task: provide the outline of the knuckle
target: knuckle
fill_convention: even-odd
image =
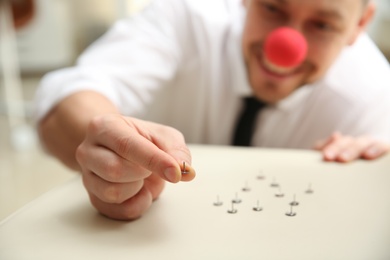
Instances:
[[[356,138],[350,135],[347,135],[346,138],[347,141],[351,142],[355,141]]]
[[[191,162],[191,153],[188,147],[184,144],[182,145],[177,145],[172,147],[167,151],[171,154],[173,154],[180,157],[181,158],[185,160],[189,163]]]
[[[100,206],[102,201],[96,196],[92,193],[88,191],[89,197],[91,203],[98,211],[103,213],[103,211]]]
[[[184,141],[185,138],[182,132],[181,132],[175,128],[171,127],[167,127],[171,132],[173,135],[176,135],[176,138],[179,138]]]
[[[139,218],[143,213],[143,212],[137,205],[133,204],[124,208],[122,213],[124,218],[129,220],[133,220]]]
[[[333,142],[327,146],[328,149],[333,150],[340,150],[342,148],[343,144],[342,140],[340,138],[340,140]]]
[[[154,169],[159,165],[160,159],[157,155],[153,154],[152,153],[148,159],[147,166],[148,169]]]
[[[110,126],[115,122],[116,118],[114,115],[97,115],[92,118],[88,124],[87,129],[86,136],[89,137],[87,136],[95,137],[105,135],[110,132]]]
[[[129,219],[134,219],[138,218],[151,206],[152,202],[152,197],[150,193],[145,189],[141,189],[137,196],[132,198],[129,202],[123,209],[122,213],[124,218]]]
[[[109,203],[113,203],[118,204],[122,202],[122,193],[120,189],[120,188],[115,185],[109,185],[104,189],[103,193],[103,197],[102,199]]]
[[[83,171],[81,176],[82,178],[82,182],[87,191],[88,191],[89,193],[91,184],[90,182],[90,178],[89,178],[87,173]]]
[[[165,125],[157,125],[157,130],[163,135],[168,135],[173,136],[177,139],[180,138],[178,139],[184,140],[184,135],[177,129],[173,127]]]
[[[119,182],[123,177],[124,176],[123,171],[123,166],[119,159],[110,159],[112,160],[108,160],[103,163],[103,167],[106,177],[108,181],[117,182]]]
[[[345,135],[343,138],[342,143],[345,144],[349,144],[353,142],[354,140],[354,138],[353,137],[349,135]]]
[[[75,153],[75,157],[78,163],[81,164],[84,162],[85,162],[86,158],[87,155],[86,150],[83,143],[81,143],[76,149]]]
[[[190,151],[188,147],[184,145],[180,145],[182,146],[178,146],[174,147],[174,149],[186,155],[186,156],[190,156]]]
[[[130,135],[126,137],[117,137],[114,141],[114,145],[115,149],[113,150],[117,151],[118,154],[128,154],[129,150],[130,152],[133,145],[133,144],[131,136]]]
[[[92,118],[88,125],[87,131],[93,133],[97,133],[102,126],[103,125],[104,117],[102,116],[96,116]]]

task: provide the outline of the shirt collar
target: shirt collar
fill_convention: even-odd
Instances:
[[[279,110],[286,111],[293,111],[295,107],[301,106],[309,96],[312,92],[315,86],[311,85],[304,85],[296,90],[287,97],[275,104],[275,108]]]

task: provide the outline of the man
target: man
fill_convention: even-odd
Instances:
[[[71,168],[82,172],[83,181],[92,203],[102,214],[115,219],[133,219],[142,215],[163,190],[164,180],[175,182],[193,180],[195,173],[191,166],[191,156],[185,142],[230,145],[244,97],[253,96],[267,104],[257,117],[255,132],[251,142],[253,146],[309,149],[314,146],[323,152],[325,160],[347,162],[358,158],[375,159],[387,152],[390,135],[390,70],[387,62],[366,35],[362,33],[374,13],[374,4],[361,0],[243,0],[155,0],[144,12],[127,20],[117,23],[114,28],[82,55],[76,67],[58,71],[46,76],[37,94],[37,110],[40,136],[47,150]],[[263,52],[264,41],[271,32],[280,27],[289,27],[301,33],[307,41],[308,51],[306,58],[301,64],[291,68],[283,68],[267,61]],[[184,161],[189,173],[181,175]]]

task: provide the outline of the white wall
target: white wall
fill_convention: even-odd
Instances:
[[[103,34],[117,19],[136,11],[144,5],[145,0],[35,0],[36,12],[31,22],[17,31],[18,54],[22,71],[26,73],[42,73],[57,68],[71,65],[75,60],[81,51]]]
[[[37,6],[37,15],[31,24],[22,29],[18,32],[21,66],[24,71],[45,71],[53,68],[70,65],[79,54],[79,53],[100,36],[113,24],[115,20],[126,15],[138,11],[151,0],[36,0]],[[379,46],[386,54],[390,55],[390,0],[376,0],[378,5],[377,13],[373,22],[369,29],[369,33]]]
[[[21,66],[23,71],[40,71],[62,66],[63,64],[67,64],[72,61],[75,53],[73,42],[74,37],[72,25],[69,18],[71,12],[68,0],[35,0],[35,14],[32,20],[26,25],[16,31],[18,50],[18,54]],[[1,33],[6,33],[6,29],[5,31]]]
[[[390,58],[390,0],[376,0],[377,6],[377,11],[373,21],[368,31],[371,36],[378,45],[386,55]]]

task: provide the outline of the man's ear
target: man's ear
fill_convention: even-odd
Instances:
[[[351,37],[348,43],[350,45],[354,44],[354,43],[360,34],[361,33],[365,30],[367,26],[371,21],[374,15],[376,10],[376,6],[374,2],[375,1],[369,1],[369,2],[365,8],[361,17],[359,21],[357,26],[356,26],[355,30],[351,36]]]

